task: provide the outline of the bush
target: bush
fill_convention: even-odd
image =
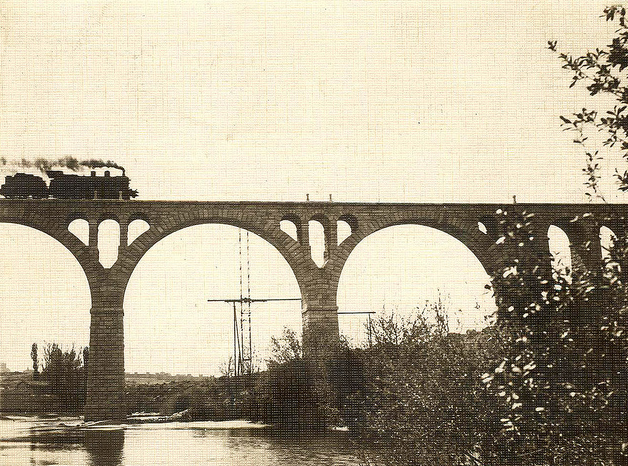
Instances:
[[[55,396],[70,410],[76,410],[82,407],[85,403],[86,391],[86,382],[87,372],[83,360],[87,358],[88,353],[87,348],[82,352],[77,350],[73,347],[66,351],[56,343],[50,343],[43,349],[44,359],[41,378],[48,383],[48,393]]]
[[[577,267],[570,276],[553,273],[548,266],[550,262],[549,252],[538,245],[547,239],[535,233],[535,216],[504,211],[500,222],[504,235],[503,247],[507,262],[493,280],[498,300],[499,318],[508,342],[506,354],[499,364],[482,377],[494,394],[502,427],[494,452],[494,464],[598,464],[626,464],[625,443],[628,430],[628,362],[627,261],[626,239],[618,238],[607,261],[585,269]],[[599,231],[600,225],[591,220],[590,231]],[[584,244],[579,251],[585,252],[592,244]]]
[[[404,320],[393,313],[379,318],[371,326],[376,345],[360,353],[366,382],[361,398],[360,435],[379,447],[380,455],[370,452],[371,459],[379,464],[394,465],[438,465],[467,464],[475,461],[484,443],[495,435],[491,401],[482,385],[479,376],[502,352],[500,333],[493,327],[480,332],[471,331],[464,335],[448,333],[445,314],[441,304],[425,308],[412,319]]]

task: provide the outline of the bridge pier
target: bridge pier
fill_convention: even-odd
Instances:
[[[87,364],[87,394],[84,412],[86,421],[104,420],[121,421],[126,418],[126,408],[124,402],[125,381],[124,358],[124,317],[123,304],[124,294],[129,275],[112,273],[114,271],[95,266],[86,270],[92,297],[90,332],[89,357]]]
[[[122,307],[106,308],[96,306],[91,308],[90,341],[90,349],[88,365],[87,397],[85,408],[85,421],[106,420],[121,421],[126,418],[126,409],[124,403],[125,375],[124,368],[124,336],[123,311]]]
[[[306,355],[316,357],[331,349],[339,343],[338,306],[332,306],[323,307],[315,306],[309,306],[304,301],[302,312],[303,338],[303,348]]]

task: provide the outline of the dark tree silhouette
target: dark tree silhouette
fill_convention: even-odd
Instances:
[[[38,352],[38,350],[37,343],[33,343],[31,350],[31,358],[33,362],[33,377],[36,378],[39,376]]]

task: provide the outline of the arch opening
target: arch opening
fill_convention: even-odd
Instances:
[[[89,241],[89,224],[87,220],[81,219],[74,219],[68,226],[68,230],[78,238],[83,244],[88,245]]]
[[[617,237],[615,233],[609,227],[603,226],[600,228],[599,239],[600,237],[601,254],[602,258],[606,264],[611,258],[611,250]]]
[[[279,298],[300,298],[300,290],[291,268],[279,251],[265,240],[253,233],[248,234],[248,243],[250,272],[247,272],[247,232],[231,225],[215,224],[201,224],[184,228],[165,237],[148,250],[131,275],[124,297],[125,319],[125,362],[128,372],[160,372],[189,374],[221,375],[233,353],[233,304],[224,302],[207,302],[208,299],[225,300],[249,296],[254,299]],[[254,366],[258,367],[267,356],[271,336],[281,336],[284,325],[301,334],[301,306],[299,301],[251,303],[251,333],[254,350]],[[240,318],[240,305],[236,303],[236,310]]]
[[[337,245],[339,245],[352,234],[352,229],[350,225],[347,221],[341,219],[337,221]]]
[[[44,233],[30,227],[14,224],[0,223],[0,268],[4,277],[0,282],[0,353],[9,370],[33,369],[33,363],[30,356],[32,343],[38,343],[40,364],[45,343],[57,343],[68,349],[73,345],[77,348],[89,345],[89,337],[91,297],[87,277],[77,260],[61,243]]]
[[[280,229],[290,236],[290,237],[296,241],[299,241],[298,232],[298,230],[296,224],[291,220],[285,219],[280,221]]]
[[[144,233],[150,229],[150,225],[145,220],[141,219],[134,219],[128,226],[128,232],[127,245],[132,244],[134,240]]]
[[[563,229],[555,225],[550,225],[547,234],[549,244],[549,248],[552,258],[552,266],[553,274],[557,277],[562,277],[569,280],[571,279],[572,267],[572,260],[570,242],[568,236]]]
[[[311,250],[311,257],[315,264],[320,268],[324,266],[326,259],[326,241],[325,228],[322,222],[318,219],[313,219],[308,222],[309,234],[309,243]]]
[[[463,332],[473,329],[478,330],[490,324],[496,307],[492,292],[485,287],[490,284],[490,278],[480,261],[467,246],[449,234],[431,227],[419,225],[397,225],[382,229],[368,236],[358,244],[347,260],[340,278],[337,297],[339,312],[374,312],[370,317],[375,317],[391,311],[405,318],[409,318],[421,310],[440,302],[447,311],[450,332]],[[368,335],[365,327],[369,314],[340,314],[339,319],[340,331],[353,343],[359,345],[368,344]]]
[[[108,219],[101,222],[98,227],[98,240],[99,260],[103,267],[107,269],[112,267],[115,262],[117,261],[120,242],[120,227],[117,221],[110,219]]]

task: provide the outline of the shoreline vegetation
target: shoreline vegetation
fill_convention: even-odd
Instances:
[[[481,332],[469,331],[466,335],[449,333],[444,322],[429,323],[426,314],[406,322],[394,313],[379,319],[371,329],[375,343],[372,348],[351,348],[343,343],[331,349],[332,353],[313,360],[304,357],[298,335],[286,329],[281,337],[273,339],[274,349],[267,370],[239,376],[203,377],[163,374],[126,374],[125,403],[129,422],[216,421],[242,420],[300,430],[324,430],[331,427],[357,431],[368,417],[368,411],[375,408],[375,393],[382,388],[374,385],[383,382],[386,370],[392,375],[396,368],[387,367],[391,361],[406,357],[411,350],[407,345],[420,343],[424,345],[435,338],[436,333],[444,346],[477,349],[479,340],[492,340],[490,327]],[[85,367],[78,362],[70,364],[76,374],[66,371],[63,376],[52,374],[47,363],[42,371],[7,372],[0,374],[0,415],[37,415],[43,417],[57,415],[81,416],[85,401]],[[59,382],[63,377],[70,378],[71,382]],[[60,394],[60,387],[72,395]]]
[[[481,386],[480,373],[496,357],[494,332],[492,328],[460,334],[449,333],[442,302],[408,320],[391,313],[374,320],[371,330],[374,345],[368,348],[351,348],[346,344],[328,345],[330,351],[314,360],[304,357],[298,335],[288,330],[273,340],[273,352],[266,371],[236,377],[230,376],[215,377],[155,376],[128,374],[125,395],[128,417],[125,424],[146,423],[248,421],[251,426],[292,433],[307,432],[345,431],[355,443],[357,449],[372,452],[374,448],[395,449],[395,440],[400,433],[398,423],[388,424],[402,409],[416,409],[416,397],[421,396],[420,404],[433,403],[425,411],[426,417],[407,418],[413,423],[423,422],[425,431],[435,427],[434,422],[471,422],[477,413],[466,408],[476,403],[470,393]],[[62,400],[43,376],[43,372],[35,378],[32,372],[0,374],[0,415],[56,413],[75,416],[81,414],[83,395],[74,400]],[[81,379],[76,378],[77,385],[85,386]]]

